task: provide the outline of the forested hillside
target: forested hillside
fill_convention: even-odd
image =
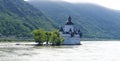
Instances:
[[[57,2],[58,1],[52,1],[44,0],[46,1],[41,0],[37,1],[38,0],[34,0],[27,2],[26,2],[22,0],[0,0],[0,36],[11,36],[24,37],[31,36],[31,32],[35,29],[44,28],[47,30],[51,30],[55,28],[56,29],[58,28],[57,24],[59,24],[59,26],[64,25],[66,21],[68,16],[70,15],[72,17],[72,21],[75,23],[75,27],[81,29],[81,30],[83,33],[83,37],[87,38],[103,38],[116,39],[120,39],[120,11],[118,11],[112,10],[107,8],[92,4],[74,4],[61,1]]]
[[[33,6],[22,0],[0,0],[0,36],[15,36],[19,37],[17,36],[22,37],[31,36],[31,32],[35,29],[44,28],[47,30],[52,30],[50,29],[56,28],[56,24],[50,19],[45,16],[41,11],[33,7]]]
[[[51,17],[54,21],[60,25],[62,25],[66,22],[67,18],[69,15],[72,16],[73,19],[71,20],[77,25],[74,25],[78,28],[80,28],[84,35],[83,37],[96,38],[103,38],[116,39],[120,39],[120,12],[118,11],[112,10],[104,7],[98,6],[100,5],[88,4],[74,4],[61,1],[62,2],[58,1],[60,2],[54,1],[50,1],[46,0],[48,1],[38,0],[40,1],[35,0],[33,1],[29,1],[29,3],[33,5],[37,8],[41,10],[46,15],[49,17]]]

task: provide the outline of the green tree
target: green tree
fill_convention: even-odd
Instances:
[[[52,45],[61,45],[64,40],[60,35],[60,33],[56,30],[52,32],[51,39],[50,38]]]
[[[33,31],[35,43],[36,42],[39,44],[37,45],[42,45],[44,41],[45,43],[46,41],[46,45],[48,45],[49,42],[53,44],[51,45],[58,45],[63,44],[61,43],[65,40],[60,36],[60,33],[56,30],[52,32],[45,31],[42,29],[38,29],[40,30],[35,30]]]
[[[51,32],[47,32],[45,33],[46,35],[45,39],[46,37],[46,44],[48,45],[49,40],[50,42]]]
[[[46,41],[46,37],[45,33],[43,29],[38,29],[40,30],[35,30],[33,31],[35,43],[36,41],[38,44],[39,45],[40,45],[44,42]]]

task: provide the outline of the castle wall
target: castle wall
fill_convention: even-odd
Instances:
[[[71,37],[70,34],[62,34],[62,36],[64,39],[64,40],[63,44],[66,45],[80,45],[80,39],[79,35],[75,35],[74,37]]]
[[[80,45],[80,38],[63,38],[65,39],[63,43],[65,45]]]

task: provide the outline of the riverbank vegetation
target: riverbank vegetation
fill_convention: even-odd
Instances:
[[[51,31],[53,32],[47,31],[43,30],[45,29],[40,29],[38,30],[34,30],[33,33],[35,42],[39,43],[38,44],[38,46],[45,45],[61,45],[62,44],[64,40],[60,35],[60,34],[57,30]]]

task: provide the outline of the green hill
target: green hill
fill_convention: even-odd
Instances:
[[[59,1],[60,2],[54,1],[44,1],[38,0],[40,1],[29,1],[29,3],[35,6],[35,7],[39,9],[47,15],[47,17],[51,17],[54,21],[60,25],[63,25],[66,21],[68,16],[71,15],[73,17],[73,21],[76,25],[76,27],[81,29],[84,35],[84,37],[93,38],[103,38],[116,39],[120,39],[120,12],[118,11],[113,10],[106,8],[96,5],[92,4],[75,4]]]
[[[44,15],[41,11],[33,7],[33,6],[22,0],[0,0],[0,36],[17,36],[22,37],[31,36],[31,32],[35,29],[44,28],[47,30],[52,30],[50,29],[56,28],[56,24],[50,19]]]

